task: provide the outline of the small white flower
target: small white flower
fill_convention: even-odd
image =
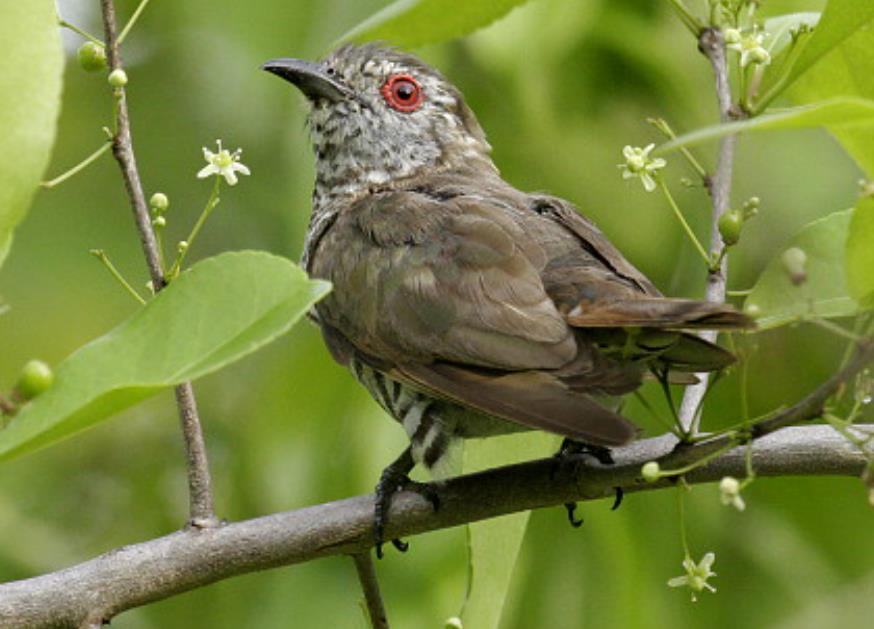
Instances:
[[[692,601],[697,602],[696,593],[706,589],[715,593],[716,589],[706,581],[717,574],[710,569],[715,560],[715,553],[709,552],[704,555],[701,561],[697,565],[688,555],[683,559],[683,564],[686,574],[682,576],[672,578],[667,583],[669,587],[689,587],[692,591]]]
[[[743,499],[740,495],[740,491],[741,487],[739,481],[733,477],[727,476],[722,478],[719,486],[720,492],[720,498],[723,505],[732,506],[742,512],[745,508],[745,503]]]
[[[223,177],[229,185],[234,186],[238,181],[236,174],[238,172],[244,175],[250,175],[249,169],[239,161],[242,150],[241,148],[231,152],[223,148],[221,140],[217,140],[218,151],[214,153],[205,147],[203,147],[204,158],[208,164],[197,173],[197,178],[205,178],[214,175]]]
[[[765,65],[771,64],[771,57],[769,51],[762,45],[767,34],[759,31],[755,29],[750,33],[743,35],[736,29],[726,29],[724,36],[727,48],[740,53],[741,57],[741,66],[745,68],[750,63]]]
[[[625,159],[625,163],[617,165],[622,171],[622,179],[639,178],[647,192],[652,192],[657,186],[655,179],[653,175],[658,170],[666,166],[666,161],[661,158],[652,158],[648,155],[656,145],[650,144],[644,148],[628,146],[623,147],[622,153]]]

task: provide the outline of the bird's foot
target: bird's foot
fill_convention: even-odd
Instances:
[[[403,454],[383,471],[375,489],[374,525],[374,540],[377,558],[381,559],[384,554],[382,548],[385,541],[384,534],[390,507],[395,494],[402,491],[412,491],[419,494],[430,502],[436,512],[439,507],[439,496],[433,487],[429,484],[411,480],[408,475],[414,465],[409,447]],[[401,552],[407,552],[409,544],[399,539],[394,539],[390,542]]]
[[[550,477],[555,478],[565,469],[569,467],[575,472],[579,455],[588,455],[594,458],[603,465],[614,465],[615,462],[609,449],[605,447],[592,445],[579,442],[565,438],[559,450],[554,456],[554,464]],[[577,517],[576,512],[578,504],[574,502],[564,503],[570,525],[575,528],[579,528],[583,523],[583,519]],[[615,497],[611,510],[617,509],[621,503],[624,495],[621,487],[614,487]]]

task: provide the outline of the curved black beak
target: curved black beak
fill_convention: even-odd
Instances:
[[[340,80],[328,72],[319,64],[309,61],[291,58],[281,58],[267,61],[260,68],[274,74],[290,82],[300,89],[313,102],[323,99],[333,102],[338,102],[353,95],[353,90]]]

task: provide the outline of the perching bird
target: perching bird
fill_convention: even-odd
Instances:
[[[334,290],[316,306],[314,314],[333,357],[346,366],[409,435],[412,445],[386,471],[377,488],[377,543],[392,493],[408,482],[407,474],[416,463],[435,467],[454,439],[539,429],[597,446],[621,446],[635,437],[636,426],[595,399],[634,391],[648,372],[687,381],[694,372],[719,370],[734,362],[732,354],[685,331],[699,328],[720,329],[748,327],[749,320],[729,306],[664,296],[569,202],[548,195],[523,193],[503,180],[490,157],[490,148],[483,131],[458,89],[432,68],[410,54],[375,45],[345,45],[319,63],[284,58],[266,62],[262,68],[295,84],[311,102],[308,124],[317,162],[312,214],[302,263],[311,276],[332,281]]]

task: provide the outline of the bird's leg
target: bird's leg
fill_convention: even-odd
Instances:
[[[575,457],[585,454],[591,456],[603,465],[613,465],[615,462],[609,449],[605,447],[578,442],[566,437],[554,457],[555,463],[552,474],[553,479],[562,467],[575,464]],[[576,517],[577,503],[573,502],[564,503],[569,523],[576,529],[584,523],[582,519]],[[614,503],[611,509],[616,510],[622,502],[623,492],[620,487],[616,487]]]
[[[429,484],[416,482],[410,479],[408,475],[415,465],[412,453],[412,448],[408,446],[399,457],[383,470],[375,489],[374,528],[374,539],[377,557],[381,559],[383,555],[382,546],[384,542],[384,534],[386,521],[393,497],[399,491],[408,490],[417,492],[431,503],[435,511],[439,508],[439,498],[436,492]],[[399,551],[404,552],[408,549],[408,544],[399,539],[395,539],[391,542]]]

